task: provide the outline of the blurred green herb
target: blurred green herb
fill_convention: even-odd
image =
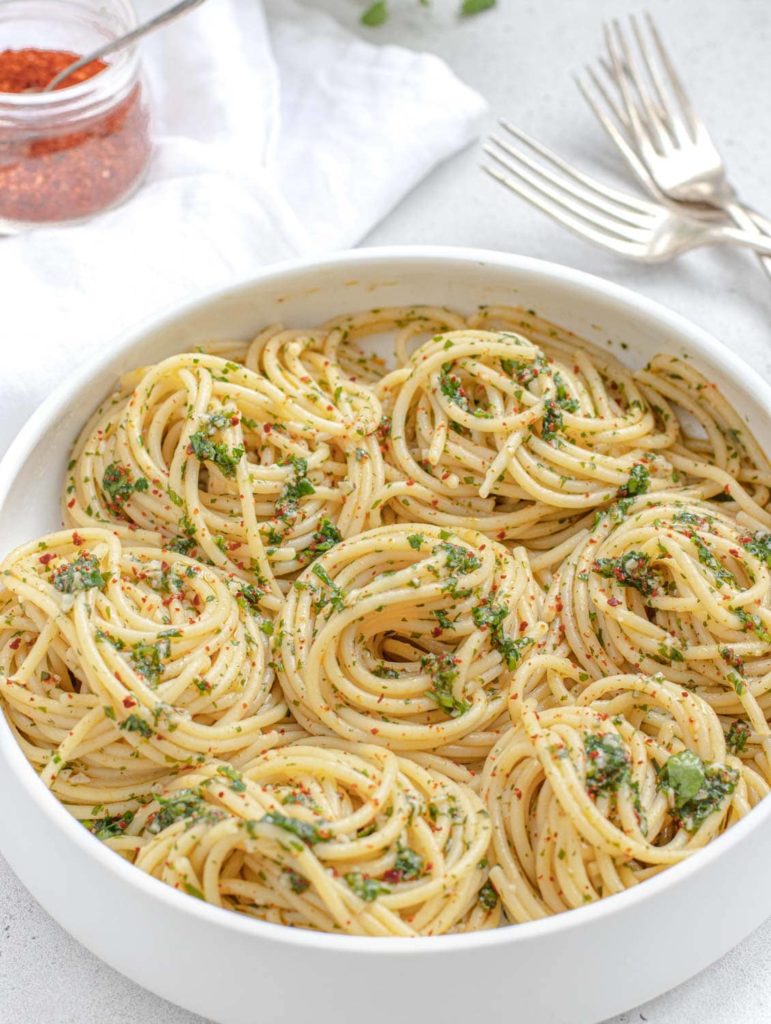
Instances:
[[[368,27],[377,27],[382,25],[388,20],[390,13],[388,0],[375,0],[363,13],[360,19],[362,24]],[[490,9],[496,5],[497,0],[462,0],[458,9],[460,17],[469,17]],[[430,0],[417,0],[421,6],[430,6]]]

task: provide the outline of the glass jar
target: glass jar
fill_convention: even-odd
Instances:
[[[63,85],[50,93],[0,91],[0,233],[15,233],[35,227],[80,221],[122,202],[137,188],[147,167],[151,151],[147,93],[140,80],[140,65],[135,47],[129,47],[106,57],[106,66],[85,80]],[[73,60],[131,29],[137,22],[130,0],[1,0],[0,5],[0,70],[5,50],[67,51],[75,55]]]

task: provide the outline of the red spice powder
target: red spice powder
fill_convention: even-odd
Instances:
[[[78,125],[77,129],[53,126],[40,135],[32,136],[29,130],[18,124],[0,127],[0,217],[17,222],[42,223],[80,219],[108,208],[131,191],[145,169],[150,153],[149,121],[138,84],[127,96],[110,109]],[[22,93],[29,89],[41,90],[60,72],[80,58],[74,52],[28,49],[0,51],[0,105],[3,93]],[[97,59],[63,81],[56,90],[62,90],[93,77],[105,69],[107,64]]]

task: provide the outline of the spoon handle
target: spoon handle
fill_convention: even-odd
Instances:
[[[45,87],[42,91],[47,92],[52,91],[65,79],[91,62],[116,51],[120,49],[204,2],[204,0],[179,0],[179,2],[125,34],[101,46],[85,55],[57,74]]]

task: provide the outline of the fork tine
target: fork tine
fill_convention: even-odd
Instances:
[[[636,152],[611,118],[606,115],[584,81],[577,75],[573,77],[579,90],[611,140],[616,146],[644,186],[655,195],[660,193],[645,164],[639,158]],[[593,69],[587,65],[586,72],[591,82],[609,107],[616,118],[621,121],[620,113]]]
[[[550,202],[521,183],[492,167],[481,165],[482,170],[499,183],[548,215],[554,220],[574,233],[618,254],[643,260],[644,256],[639,245],[619,239],[613,239],[601,232],[595,230],[585,222],[575,218],[555,204]]]
[[[644,160],[656,154],[656,150],[649,136],[642,123],[636,106],[633,101],[627,78],[618,49],[614,43],[609,26],[605,22],[603,29],[605,43],[612,69],[612,78],[622,98],[629,126],[630,133],[637,149],[641,152]]]
[[[606,87],[603,82],[590,65],[585,65],[586,72],[600,96],[615,118],[617,122],[621,124],[624,129],[629,132],[629,123],[625,113],[619,106]],[[613,71],[607,63],[601,56],[599,61],[600,65],[605,71],[608,76],[610,82],[614,84]]]
[[[666,123],[666,118],[662,121],[638,68],[638,63],[632,53],[632,48],[618,20],[614,20],[613,27],[618,44],[624,55],[624,69],[628,77],[634,86],[649,134],[655,140],[657,151],[662,152],[669,138],[669,129]],[[644,63],[648,54],[642,53]],[[635,25],[634,15],[629,19]]]
[[[621,65],[624,74],[634,88],[639,105],[635,105],[646,128],[651,141],[659,153],[663,153],[668,139],[665,133],[668,129],[663,125],[658,113],[654,107],[647,88],[641,77],[626,36],[618,20],[614,19],[612,23],[616,41],[623,60]]]
[[[571,185],[565,185],[534,162],[530,161],[516,150],[502,143],[492,136],[484,148],[485,152],[507,170],[526,183],[529,187],[570,213],[580,218],[607,234],[611,234],[626,240],[644,242],[650,236],[650,227],[646,230],[641,224],[635,225],[618,218],[612,210],[604,212],[596,208],[595,204],[584,202]]]
[[[699,120],[670,58],[664,46],[652,16],[646,10],[645,18],[649,32],[654,42],[660,60],[669,80],[670,87],[680,106],[682,114],[688,126],[692,139],[696,136],[699,125]]]
[[[543,181],[566,194],[568,202],[578,204],[582,202],[592,207],[588,214],[592,219],[596,217],[595,210],[628,227],[650,228],[650,215],[624,207],[607,198],[597,183],[586,187],[580,183],[567,180],[551,171],[521,151],[491,135],[487,142],[502,151],[510,158],[530,169],[535,175],[525,173],[519,166],[510,168],[533,185],[547,191]],[[613,230],[610,220],[605,226]],[[577,206],[574,212],[578,212]]]
[[[612,200],[622,206],[649,216],[657,211],[655,205],[644,199],[621,191],[599,182],[588,175],[580,171],[547,147],[503,118],[498,122],[502,128],[562,171],[565,175],[606,199]]]
[[[648,41],[641,29],[640,24],[636,16],[633,13],[630,17],[630,22],[640,56],[647,75],[655,93],[655,99],[657,106],[657,114],[660,120],[666,124],[668,130],[672,133],[674,126],[674,120],[670,109],[671,101],[668,97],[657,63],[652,57]]]

